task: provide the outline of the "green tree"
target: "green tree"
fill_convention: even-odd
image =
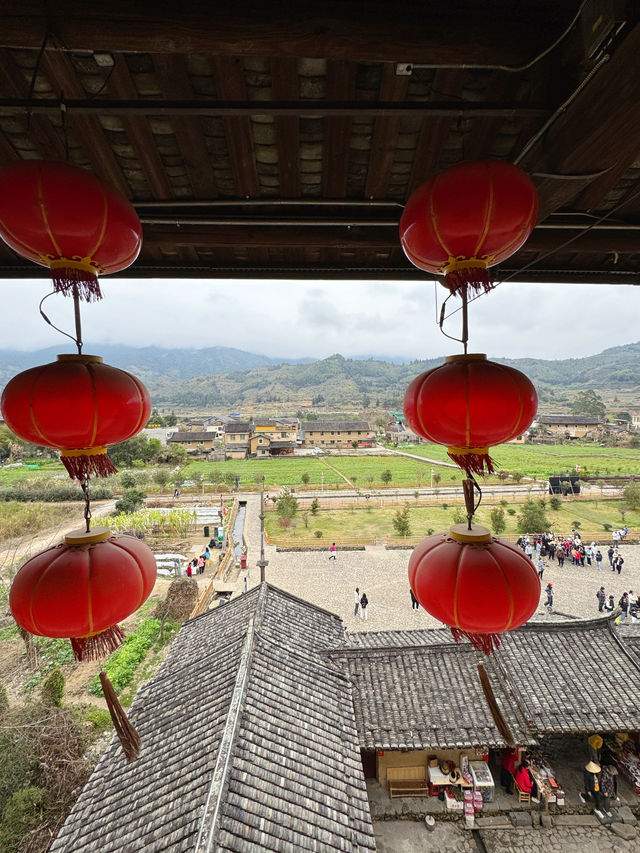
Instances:
[[[146,496],[145,492],[135,489],[127,489],[120,500],[115,503],[115,510],[117,514],[131,514],[138,510],[144,503]]]
[[[517,471],[513,471],[511,475],[512,478],[516,484],[520,483],[524,476],[523,472]]]
[[[603,417],[606,411],[605,405],[600,395],[592,389],[588,389],[577,393],[571,406],[571,410],[574,415],[596,416]]]
[[[49,707],[60,707],[62,704],[62,700],[64,692],[65,680],[62,672],[59,667],[55,667],[49,674],[43,682],[41,689],[41,696],[43,704]]]
[[[467,521],[467,517],[465,511],[460,507],[455,507],[452,518],[454,524],[463,524]]]
[[[177,425],[178,419],[174,412],[169,415],[165,416],[164,421],[166,427],[173,427]]]
[[[544,508],[536,501],[528,498],[522,506],[520,514],[517,519],[517,528],[519,533],[542,533],[550,529],[550,524]]]
[[[153,481],[159,486],[162,493],[167,485],[170,477],[169,472],[165,469],[157,469],[153,474]]]
[[[628,508],[634,511],[640,509],[640,484],[631,481],[625,488],[623,492],[623,497]]]
[[[355,440],[351,442],[351,446],[355,449],[357,449],[359,445],[357,440]]]
[[[391,481],[393,476],[390,469],[386,469],[381,472],[380,477],[381,482],[385,485],[388,485]]]
[[[310,475],[306,472],[304,472],[301,476],[301,481],[304,485],[308,485],[310,481]]]
[[[490,513],[491,524],[493,531],[497,534],[503,533],[506,528],[506,522],[504,509],[501,507],[494,507]]]
[[[283,495],[279,497],[276,503],[276,511],[282,521],[283,518],[291,521],[294,517],[298,509],[298,500],[292,495],[288,489],[285,489]]]
[[[435,485],[437,487],[441,481],[442,477],[441,473],[437,471],[433,473],[433,482]]]
[[[549,503],[551,510],[555,511],[559,511],[562,507],[562,503],[561,498],[557,495],[555,495],[550,498]]]
[[[120,475],[120,483],[124,490],[129,489],[135,488],[136,484],[136,479],[130,472],[125,472]]]
[[[266,481],[266,475],[262,472],[255,472],[253,479],[254,484],[259,485],[263,485]]]
[[[236,482],[236,475],[233,471],[228,471],[223,474],[223,481],[229,489],[234,489]]]
[[[410,508],[408,503],[405,503],[404,507],[395,513],[392,519],[392,523],[395,531],[398,536],[406,537],[411,535],[410,518]]]
[[[314,498],[310,506],[310,511],[312,515],[312,516],[316,516],[318,514],[319,510],[319,502],[317,498]]]
[[[132,467],[135,460],[139,460],[143,462],[147,462],[152,460],[157,452],[163,450],[158,439],[154,439],[153,443],[144,435],[138,435],[123,442],[116,444],[109,448],[109,456],[114,464],[118,466]]]

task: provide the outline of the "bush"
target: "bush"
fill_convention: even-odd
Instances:
[[[59,667],[55,667],[49,674],[44,681],[41,688],[41,696],[43,704],[50,707],[60,707],[62,704],[62,700],[64,692],[65,680],[63,675]]]
[[[19,853],[21,839],[41,821],[45,795],[43,789],[38,787],[27,787],[14,793],[6,804],[0,828],[0,849],[5,853]]]
[[[108,710],[94,707],[89,707],[84,714],[84,719],[93,726],[93,733],[97,736],[111,729],[112,725],[111,715]]]
[[[507,512],[510,516],[514,516],[516,514],[516,510],[513,508],[509,508],[507,511]]]
[[[23,503],[27,503],[39,501],[47,503],[56,502],[69,502],[84,501],[84,496],[81,488],[68,481],[61,481],[53,480],[27,480],[17,481],[13,484],[0,488],[0,501],[15,501]],[[102,484],[94,485],[93,480],[90,489],[90,496],[92,500],[110,499],[113,495],[112,489]]]
[[[576,520],[573,520],[572,523],[574,529],[580,529],[581,525],[581,522]]]
[[[612,528],[612,524],[610,523],[604,523],[603,525],[603,529],[606,531],[610,531]]]
[[[405,537],[411,535],[410,520],[410,510],[409,505],[405,503],[404,508],[396,512],[393,517],[392,520],[393,527],[397,535]]]
[[[317,498],[314,498],[310,506],[310,511],[312,516],[316,516],[319,511],[319,502]]]
[[[456,507],[453,512],[453,516],[452,516],[454,524],[462,524],[468,520],[464,511],[461,507]]]
[[[522,506],[521,513],[518,518],[517,527],[519,533],[542,533],[550,528],[550,524],[546,516],[544,507],[540,506],[540,503],[528,498]]]
[[[323,538],[323,532],[320,530],[315,530],[314,533],[315,538],[319,538],[317,539]]]
[[[504,509],[501,507],[494,507],[490,513],[491,524],[494,532],[498,534],[502,533],[505,529],[506,525]]]
[[[427,529],[427,535],[429,536],[433,535],[434,531],[434,528],[431,527]]]
[[[146,497],[145,493],[139,490],[131,488],[125,491],[122,498],[115,503],[115,510],[117,514],[132,514],[142,506]]]
[[[560,511],[562,504],[561,497],[555,495],[550,498],[549,503],[551,510],[556,511]]]

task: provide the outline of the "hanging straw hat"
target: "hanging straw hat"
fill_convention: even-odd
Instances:
[[[592,773],[597,773],[601,772],[601,769],[599,765],[592,761],[590,761],[585,767],[585,771]]]
[[[595,749],[599,749],[602,747],[603,743],[602,737],[597,734],[593,734],[588,740],[589,745]]]

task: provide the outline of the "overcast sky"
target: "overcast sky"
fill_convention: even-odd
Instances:
[[[229,346],[273,357],[304,357],[323,358],[337,352],[346,357],[364,355],[385,357],[428,358],[462,351],[459,344],[442,336],[434,318],[447,292],[440,284],[411,282],[188,280],[132,280],[106,277],[101,278],[103,302],[82,305],[85,351],[89,352],[102,342],[137,346],[192,347]],[[640,287],[599,285],[523,284],[508,282],[469,305],[470,351],[485,352],[490,356],[561,358],[589,356],[611,347],[640,340]],[[0,349],[32,350],[61,343],[64,351],[73,351],[73,344],[49,327],[39,315],[38,303],[51,288],[47,280],[0,281]],[[53,322],[67,331],[73,331],[72,300],[58,295],[48,298],[43,307]],[[456,337],[460,334],[460,312],[446,321],[445,330]],[[451,299],[447,305],[455,307],[460,301]]]

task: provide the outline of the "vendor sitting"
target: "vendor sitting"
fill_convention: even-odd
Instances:
[[[514,774],[514,778],[516,783],[521,790],[531,795],[531,801],[535,803],[539,803],[539,794],[537,784],[533,778],[529,769],[529,761],[523,761],[517,768]]]

